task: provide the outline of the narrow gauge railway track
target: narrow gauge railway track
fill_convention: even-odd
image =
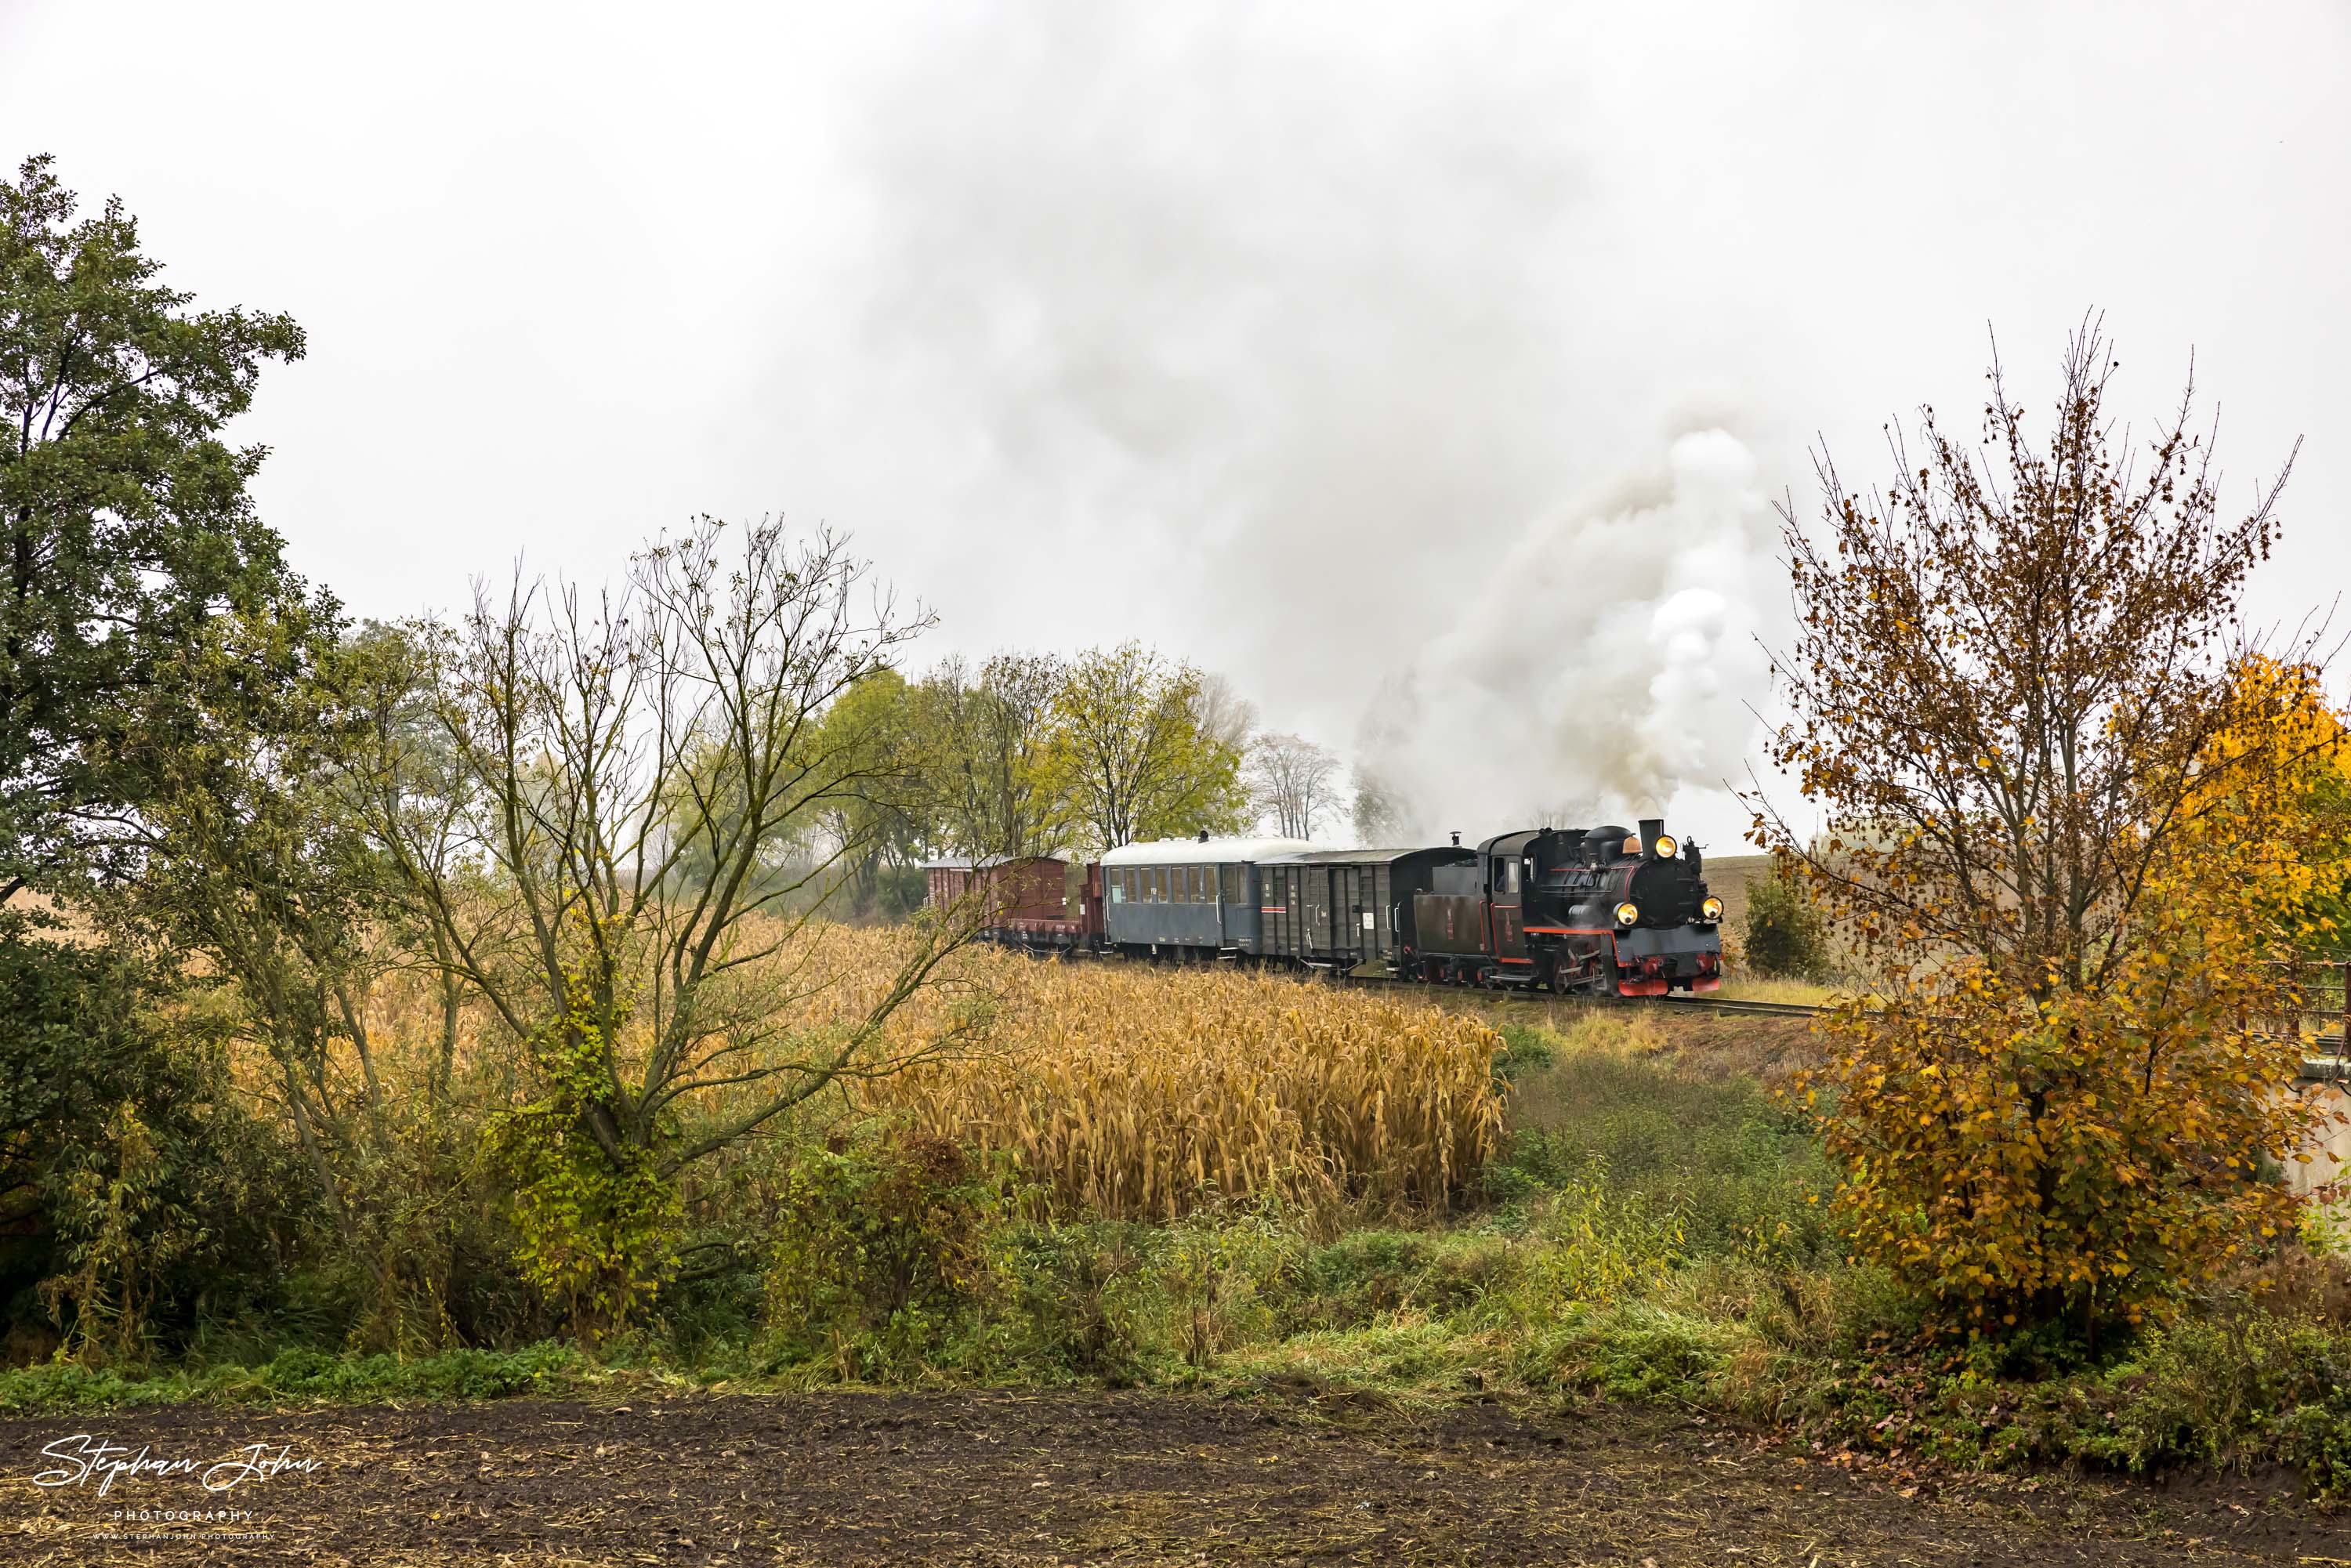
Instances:
[[[1395,986],[1428,995],[1468,995],[1498,1001],[1542,1004],[1616,1005],[1642,1006],[1670,1010],[1700,1009],[1713,1012],[1779,1017],[1813,1017],[1822,1010],[1818,1005],[1713,997],[1681,993],[1664,998],[1604,998],[1594,995],[1565,995],[1501,987],[1493,988],[1437,986],[1392,976],[1340,976],[1337,983],[1347,985]]]

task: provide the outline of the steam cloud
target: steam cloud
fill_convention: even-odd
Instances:
[[[1079,575],[1053,625],[994,621],[986,597],[945,604],[950,624],[980,644],[1144,639],[1231,674],[1277,727],[1345,746],[1409,803],[1419,830],[1496,831],[1546,810],[1627,813],[1740,772],[1756,679],[1750,600],[1773,594],[1753,457],[1724,429],[1698,429],[1594,507],[1562,509],[1686,386],[1661,382],[1656,338],[1619,305],[1658,287],[1645,262],[1599,243],[1581,221],[1594,193],[1593,128],[1579,124],[1576,26],[1540,11],[1475,12],[1441,28],[1351,10],[1107,8],[1078,3],[948,29],[875,99],[891,110],[862,140],[872,218],[859,320],[872,361],[895,368],[896,446],[926,455],[944,509],[1018,528],[970,528],[931,558],[946,582],[987,581],[1008,549]]]
[[[1597,817],[1663,812],[1674,799],[1739,778],[1756,727],[1749,705],[1761,703],[1767,683],[1766,659],[1756,642],[1758,592],[1774,580],[1772,513],[1757,486],[1757,461],[1740,439],[1719,428],[1681,434],[1655,470],[1531,528],[1498,563],[1487,585],[1447,630],[1426,645],[1367,712],[1357,740],[1368,772],[1380,780],[1421,837],[1455,826],[1480,835],[1541,819],[1587,826]]]

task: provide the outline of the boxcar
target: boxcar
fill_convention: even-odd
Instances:
[[[1069,870],[1067,862],[1054,857],[989,858],[978,860],[944,859],[924,862],[931,904],[946,908],[980,892],[988,902],[983,924],[993,926],[1010,920],[1059,920],[1067,915]]]

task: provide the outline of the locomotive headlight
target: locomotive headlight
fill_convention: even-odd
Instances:
[[[1620,925],[1628,926],[1635,925],[1638,918],[1638,910],[1635,904],[1628,901],[1619,904],[1615,908],[1615,916]]]
[[[1722,917],[1724,906],[1719,897],[1710,896],[1702,901],[1701,909],[1703,919],[1711,922],[1719,922]]]
[[[1660,834],[1655,843],[1655,852],[1659,859],[1674,859],[1679,851],[1677,841],[1670,835]]]

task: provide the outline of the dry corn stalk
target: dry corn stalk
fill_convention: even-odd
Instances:
[[[1333,1196],[1441,1205],[1497,1148],[1503,1111],[1491,1064],[1500,1040],[1483,1022],[1395,995],[1303,987],[1290,979],[1215,970],[1165,970],[1123,965],[1038,964],[1013,958],[1003,974],[990,1052],[934,1061],[864,1086],[869,1105],[904,1115],[919,1131],[1009,1152],[1063,1198],[1110,1217],[1167,1219],[1208,1198],[1270,1192],[1312,1203]]]

